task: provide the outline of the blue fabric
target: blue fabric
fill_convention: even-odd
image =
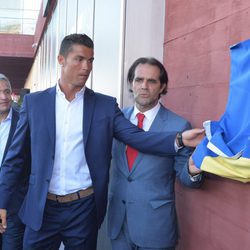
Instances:
[[[17,214],[12,214],[12,215],[7,217],[7,223],[8,227],[6,231],[2,236],[3,237],[2,248],[4,250],[22,250],[23,248],[23,239],[25,227],[24,225],[19,218]]]
[[[107,217],[107,223],[108,235],[111,240],[116,240],[112,242],[113,250],[122,249],[127,249],[124,245],[124,237],[120,234],[121,230],[124,226],[125,218],[127,223],[130,239],[127,243],[131,242],[135,245],[143,247],[146,249],[165,249],[176,245],[178,240],[178,229],[175,205],[175,191],[174,189],[176,176],[186,187],[196,188],[200,187],[201,182],[192,182],[188,173],[187,161],[192,151],[186,147],[178,151],[178,156],[170,156],[160,157],[155,155],[139,153],[133,165],[132,171],[129,171],[126,156],[126,145],[116,140],[113,144],[111,171],[111,179],[109,187],[109,203]],[[161,106],[149,130],[150,132],[160,131],[162,134],[176,130],[183,131],[191,128],[190,123],[173,112]],[[129,118],[133,112],[133,106],[124,110],[125,117]]]
[[[250,65],[250,40],[247,40],[230,47],[231,57],[231,71],[229,95],[225,113],[218,122],[215,121],[211,121],[208,129],[211,133],[211,137],[207,136],[197,148],[193,156],[194,161],[197,167],[201,167],[204,157],[209,156],[215,157],[216,156],[231,157],[238,158],[241,156],[248,158],[250,157],[250,151],[249,147],[250,139]]]
[[[43,224],[39,231],[35,231],[28,227],[25,229],[24,246],[24,250],[35,249],[48,249],[55,250],[59,249],[60,243],[63,242],[66,250],[80,250],[84,249],[89,250],[96,249],[97,233],[97,221],[94,194],[81,199],[65,203],[59,203],[56,201],[47,200],[45,207]]]
[[[4,163],[1,168],[0,181],[0,208],[8,208],[8,204],[11,196],[15,189],[24,167],[25,158],[28,154],[32,159],[29,171],[26,175],[29,179],[29,184],[27,193],[19,213],[21,220],[29,227],[36,231],[40,229],[42,225],[44,217],[44,209],[47,197],[48,189],[52,174],[55,154],[55,140],[56,136],[55,125],[55,102],[56,88],[54,87],[46,90],[25,95],[22,107],[20,111],[20,116],[16,131],[13,138],[13,141],[9,149]],[[176,131],[167,133],[146,133],[137,127],[131,124],[123,115],[118,107],[115,98],[96,93],[91,90],[86,88],[84,96],[83,133],[85,154],[94,188],[95,202],[97,212],[98,226],[102,224],[106,210],[109,175],[113,137],[126,143],[143,152],[162,155],[176,155],[174,147],[174,142],[176,135]]]
[[[7,250],[15,250],[22,249],[23,236],[24,232],[24,224],[22,224],[17,214],[20,208],[27,190],[27,182],[28,180],[26,176],[28,170],[29,160],[27,155],[25,158],[25,166],[23,170],[20,178],[17,183],[13,194],[9,196],[12,197],[11,198],[8,204],[7,228],[6,232],[2,235],[2,243],[0,242],[0,248]],[[18,112],[12,108],[12,116],[11,125],[5,149],[3,156],[3,161],[4,161],[9,148],[11,144],[14,133],[15,132],[19,116]]]

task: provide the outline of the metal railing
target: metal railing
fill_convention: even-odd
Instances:
[[[34,34],[39,10],[10,9],[0,9],[0,33],[22,34],[28,34],[32,35]]]

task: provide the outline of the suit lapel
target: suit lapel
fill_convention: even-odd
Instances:
[[[126,151],[127,145],[126,145],[123,143],[119,141],[117,141],[116,145],[118,145],[119,149],[120,150],[123,163],[119,166],[118,166],[121,170],[126,176],[130,174],[129,167],[128,169],[128,164],[126,155]],[[124,113],[125,118],[129,120],[131,115],[133,111],[133,107],[129,107],[131,108],[125,108],[127,109],[123,110],[123,115]]]
[[[18,120],[19,116],[17,111],[15,111],[12,107],[12,113],[11,124],[9,133],[7,141],[4,152],[2,162],[2,164],[4,160],[7,153],[7,152],[12,140],[12,138],[14,134]]]
[[[56,121],[55,114],[55,109],[56,87],[55,87],[48,89],[48,94],[46,100],[47,109],[46,110],[46,118],[47,122],[46,123],[48,127],[49,134],[53,146],[53,150],[55,150],[55,138],[56,128],[55,119]],[[83,133],[84,143],[86,146],[87,138],[93,114],[95,100],[93,91],[87,88],[86,88],[84,96],[84,104],[83,111],[84,109],[83,120]]]
[[[45,99],[46,103],[45,102],[46,108],[45,107],[46,113],[46,120],[47,120],[46,124],[51,141],[53,147],[53,151],[55,151],[55,138],[56,128],[55,119],[56,121],[55,112],[55,106],[56,90],[56,86],[49,89],[48,89],[47,93],[47,98]]]
[[[166,109],[163,108],[162,105],[161,106],[151,126],[149,130],[149,131],[154,132],[159,132],[163,130],[163,129],[166,125],[166,121],[168,118],[168,112],[167,114]]]
[[[161,106],[149,130],[149,131],[154,132],[159,132],[163,130],[163,129],[166,125],[166,121],[168,118],[168,116],[166,112],[164,112],[164,108]],[[144,154],[140,153],[139,153],[135,161],[132,169],[130,173],[131,175],[139,166],[140,168],[140,164],[139,164],[144,157]]]
[[[83,120],[83,131],[84,145],[86,148],[86,144],[88,136],[91,123],[92,117],[94,112],[95,100],[95,95],[93,91],[87,88],[86,87],[84,95]]]

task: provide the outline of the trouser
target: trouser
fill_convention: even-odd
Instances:
[[[2,250],[22,250],[23,248],[23,238],[24,234],[25,226],[21,221],[17,214],[12,214],[7,217],[7,228],[6,232],[2,235],[2,240],[1,247],[2,245]]]
[[[139,246],[134,243],[131,238],[129,234],[127,223],[125,218],[124,223],[122,229],[119,235],[116,239],[112,240],[111,241],[112,246],[112,250],[150,250],[175,250],[175,247],[161,248],[152,248],[143,246]]]
[[[28,227],[26,227],[24,239],[24,249],[27,250],[58,250],[62,241],[66,250],[96,250],[97,233],[98,229],[94,195],[92,194],[88,196],[71,202],[61,203],[47,199],[44,213],[42,226],[39,231],[35,231]]]

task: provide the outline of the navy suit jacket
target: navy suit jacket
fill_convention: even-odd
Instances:
[[[0,208],[6,208],[16,183],[20,180],[20,175],[24,166],[24,159],[25,155],[31,155],[31,160],[28,191],[21,208],[20,212],[20,216],[24,223],[35,230],[39,230],[41,226],[43,218],[43,214],[52,173],[55,154],[55,102],[56,88],[52,87],[44,91],[32,93],[25,96],[22,107],[20,111],[20,118],[12,144],[5,159],[0,176]],[[99,227],[102,222],[106,211],[107,199],[107,194],[113,137],[146,153],[157,153],[161,155],[171,155],[176,154],[174,148],[174,142],[177,131],[170,133],[157,134],[153,133],[146,133],[134,126],[124,117],[117,104],[115,98],[93,92],[92,90],[86,88],[84,95],[83,122],[83,133],[85,154],[93,184]]]
[[[159,248],[163,249],[175,246],[178,238],[178,233],[175,206],[175,195],[174,188],[176,175],[183,184],[189,187],[199,187],[201,182],[192,182],[188,173],[188,168],[187,164],[191,151],[187,148],[183,148],[179,150],[177,155],[170,155],[163,157],[154,155],[139,153],[134,163],[132,170],[129,172],[126,156],[126,145],[118,141],[114,141],[113,150],[113,156],[111,172],[111,179],[109,197],[109,203],[107,220],[108,228],[108,234],[111,239],[117,239],[121,230],[126,217],[127,223],[131,239],[136,245],[148,248]],[[171,132],[177,130],[182,131],[192,128],[186,120],[162,106],[161,107],[150,128],[150,131]],[[125,116],[129,119],[133,111],[133,108],[124,109]]]
[[[26,165],[16,186],[15,187],[14,195],[11,198],[11,199],[8,204],[8,216],[11,216],[12,214],[16,214],[20,208],[26,192],[27,190],[27,165]],[[6,157],[6,155],[11,144],[13,136],[15,132],[19,117],[19,113],[13,107],[12,110],[12,116],[10,129],[3,157],[1,165],[3,163]],[[27,159],[25,164],[28,164]]]

